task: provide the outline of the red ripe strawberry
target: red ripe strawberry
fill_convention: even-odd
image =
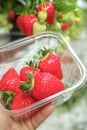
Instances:
[[[24,95],[19,94],[15,96],[11,105],[10,106],[11,111],[12,110],[16,110],[22,108],[29,106],[37,101],[37,100],[29,95],[26,94]]]
[[[32,90],[32,93],[35,98],[39,100],[43,99],[57,93],[63,90],[64,90],[64,86],[62,82],[56,77],[50,73],[42,72],[43,73],[40,72],[38,73],[34,76],[34,86]]]
[[[1,88],[1,79],[0,81],[0,90]]]
[[[37,17],[33,15],[22,15],[18,16],[18,17],[16,21],[18,27],[21,31],[23,34],[31,36],[32,34],[33,36],[33,24],[37,21]]]
[[[47,11],[47,19],[46,20],[48,24],[53,24],[54,23],[55,9],[54,4],[51,2],[46,2],[43,4],[39,5],[36,9],[36,13],[37,13],[43,10]],[[42,15],[42,17],[43,17],[43,16]]]
[[[21,90],[20,91],[19,87],[21,83],[20,78],[18,74],[14,68],[10,68],[3,76],[0,82],[0,90],[3,91],[10,91],[15,93],[19,93]]]
[[[8,14],[8,18],[13,20],[14,18],[15,20],[15,14],[14,10],[10,10]]]
[[[57,77],[57,78],[62,79],[63,77],[63,73],[62,72],[60,58],[55,54],[46,54],[46,56],[40,60],[39,65],[38,63],[38,67],[41,71],[42,72],[47,72],[51,73]]]
[[[34,74],[38,72],[40,70],[38,69],[30,66],[26,66],[22,68],[21,67],[20,74],[20,79],[23,81],[29,81],[29,77],[28,74],[30,74],[34,73]]]
[[[69,23],[63,23],[61,27],[61,30],[64,31],[68,30],[68,29],[70,25]]]
[[[22,26],[22,22],[24,15],[21,15],[17,17],[16,22],[17,25],[20,30],[21,30]]]

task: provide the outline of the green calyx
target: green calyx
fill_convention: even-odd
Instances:
[[[32,67],[37,68],[37,63],[36,62],[31,60],[32,61],[26,62],[27,65]]]
[[[38,50],[37,55],[36,55],[32,58],[37,59],[39,60],[42,59],[48,54],[53,53],[53,50],[51,49],[47,49],[46,47],[42,47],[44,48]]]
[[[29,77],[29,81],[27,82],[22,82],[20,86],[20,90],[21,89],[25,92],[23,93],[28,93],[29,91],[33,89],[34,85],[34,78],[32,78],[32,75],[28,73],[27,76]]]
[[[47,55],[48,53],[52,53],[54,51],[51,49],[47,49],[45,46],[44,48],[39,50],[38,53],[39,59],[41,59]]]
[[[2,100],[4,104],[7,109],[10,109],[10,106],[16,94],[12,92],[7,91],[3,91],[2,98]]]

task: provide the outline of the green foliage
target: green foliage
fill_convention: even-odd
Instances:
[[[81,11],[83,11],[83,18],[85,23],[87,24],[87,8],[85,8]]]
[[[0,12],[3,13],[8,13],[9,10],[13,9],[13,7],[14,7],[16,2],[14,1],[16,0],[9,0],[3,1],[5,0],[0,0],[0,5],[1,7]]]
[[[68,12],[71,11],[76,8],[76,0],[53,0],[54,3],[57,10],[60,11]]]
[[[54,24],[51,25],[46,23],[46,29],[49,31],[54,31],[59,32],[59,31],[65,36],[69,35],[67,36],[71,37],[78,38],[80,34],[80,33],[82,30],[83,23],[83,19],[87,20],[86,12],[87,10],[85,10],[82,12],[80,8],[78,8],[77,4],[77,0],[52,0],[56,8],[55,15],[55,17]],[[5,19],[0,21],[0,26],[7,26],[10,24],[7,21],[9,9],[10,11],[11,9],[15,11],[16,15],[17,16],[22,14],[26,14],[28,15],[32,14],[36,15],[35,11],[36,7],[42,3],[47,2],[45,1],[50,1],[48,0],[9,0],[3,1],[5,0],[0,0],[0,14],[1,12],[0,16],[0,18],[2,14],[3,15]],[[69,29],[63,32],[62,30],[61,32],[61,27],[63,23],[68,23],[72,25],[72,26],[69,27]],[[59,19],[57,15],[58,15],[58,12],[61,12],[62,16],[63,17]],[[84,13],[85,13],[84,17],[82,19],[82,13]]]
[[[34,13],[34,9],[37,8],[35,7],[41,3],[40,0],[17,0],[16,3],[15,11],[17,15],[24,14],[29,14]]]
[[[5,0],[0,0],[0,27],[3,28],[8,29],[12,29],[13,25],[8,19],[8,14],[11,9],[13,10],[15,5],[15,0],[9,0],[3,1]]]
[[[5,14],[0,14],[0,28],[4,28],[4,26],[7,30],[8,28],[11,29],[12,28],[12,24],[10,23],[8,23],[7,19],[7,15]]]

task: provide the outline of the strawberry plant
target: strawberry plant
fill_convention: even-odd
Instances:
[[[17,3],[17,5],[15,9],[16,14],[18,18],[17,17],[17,23],[16,21],[17,26],[21,32],[25,35],[31,36],[32,35],[36,35],[41,33],[45,31],[52,31],[61,32],[66,38],[66,36],[71,37],[77,38],[79,36],[82,25],[82,14],[81,10],[77,5],[77,4],[76,0],[57,0],[49,1],[51,0],[19,0],[15,3]],[[22,17],[23,15],[23,20],[18,20],[18,19],[22,19],[18,17]],[[35,17],[36,20],[32,20],[34,19],[29,17]]]
[[[12,21],[15,17],[14,7],[15,5],[15,1],[9,0],[5,0],[7,1],[0,0],[0,28],[12,29],[13,25]]]
[[[67,40],[66,36],[67,38],[68,36],[70,40],[71,37],[76,38],[78,38],[83,27],[83,13],[80,7],[78,7],[77,2],[76,0],[52,0],[54,1],[46,0],[18,0],[14,1],[10,0],[5,1],[7,2],[1,1],[0,6],[0,27],[5,27],[11,29],[13,28],[12,32],[16,30],[21,32],[24,36],[28,36],[37,35],[45,31],[52,31],[61,32]],[[69,26],[65,24],[69,24],[71,26]],[[71,40],[67,41],[70,42],[70,41]]]

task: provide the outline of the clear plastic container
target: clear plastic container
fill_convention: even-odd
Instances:
[[[62,82],[65,84],[66,88],[66,89],[60,92],[49,97],[39,101],[31,105],[21,109],[15,110],[7,110],[7,109],[3,107],[3,110],[9,114],[9,115],[18,120],[22,119],[26,119],[27,117],[31,116],[42,107],[47,104],[51,103],[56,104],[58,105],[63,103],[69,99],[71,97],[74,92],[82,87],[86,80],[86,74],[84,66],[69,44],[60,33],[50,32],[45,32],[41,34],[36,36],[22,38],[19,40],[17,40],[6,45],[1,46],[0,49],[0,71],[1,69],[0,76],[0,80],[2,76],[10,67],[14,67],[19,73],[20,68],[24,66],[26,61],[32,60],[33,56],[35,56],[38,50],[39,49],[44,47],[54,49],[59,56],[60,56],[62,69],[63,73],[63,77]]]

